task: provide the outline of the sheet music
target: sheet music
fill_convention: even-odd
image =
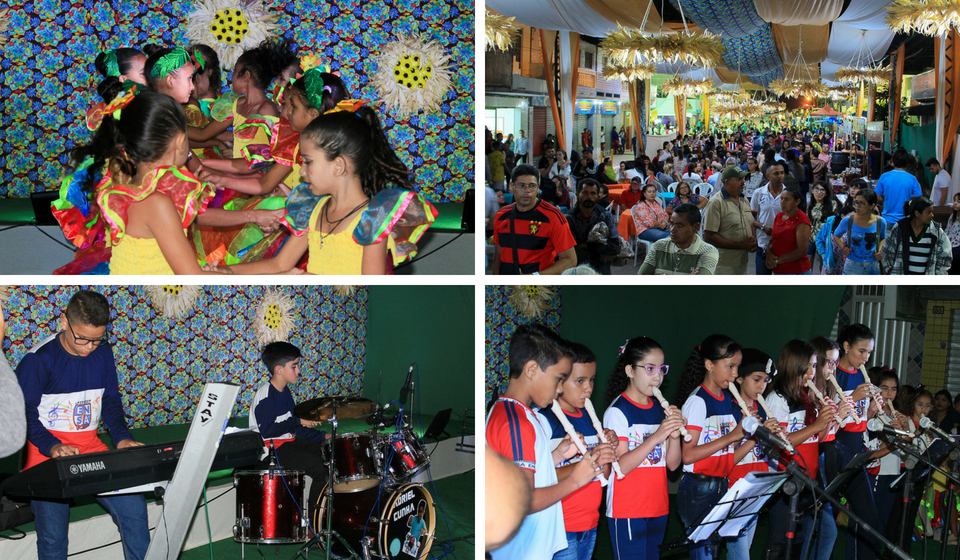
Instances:
[[[760,510],[765,503],[780,487],[787,479],[787,473],[754,471],[735,483],[726,493],[690,535],[689,540],[695,542],[706,541],[715,530],[721,537],[736,537]]]

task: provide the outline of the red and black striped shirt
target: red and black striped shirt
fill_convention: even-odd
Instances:
[[[529,274],[547,269],[555,263],[558,255],[576,245],[564,214],[556,207],[544,201],[539,201],[531,210],[524,212],[518,211],[513,204],[504,207],[497,213],[494,223],[494,242],[500,249],[500,274]]]

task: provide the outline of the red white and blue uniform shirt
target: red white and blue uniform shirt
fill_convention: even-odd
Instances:
[[[773,392],[765,399],[772,413],[778,420],[785,433],[790,434],[806,429],[806,410],[801,406],[790,407],[785,397],[779,393]],[[805,441],[794,447],[802,460],[795,457],[791,459],[804,466],[811,478],[816,478],[819,464],[819,434],[815,433]],[[780,470],[786,470],[782,466]]]
[[[590,530],[598,526],[600,505],[602,497],[602,488],[598,477],[588,484],[563,498],[562,503],[565,531],[570,532],[581,532]],[[587,450],[592,450],[601,442],[589,416],[584,409],[578,409],[576,413],[564,412],[574,429],[583,436]],[[546,408],[537,411],[547,429],[550,439],[549,447],[554,450],[567,434],[551,408]],[[581,460],[583,456],[579,455],[562,461],[555,466],[562,467],[574,464]]]
[[[759,445],[754,445],[752,449],[734,466],[729,476],[729,484],[731,488],[736,481],[747,476],[750,472],[759,471],[766,472],[771,470],[771,462],[776,467],[776,461],[765,454]],[[758,413],[761,423],[767,420],[766,412],[761,408],[758,408],[756,400],[753,404],[754,411]],[[748,438],[744,438],[741,442],[742,445]]]
[[[839,385],[843,390],[845,394],[850,395],[861,384],[866,382],[863,374],[859,371],[849,371],[836,367],[835,376]],[[856,424],[852,422],[841,428],[842,431],[851,432],[865,432],[867,422],[866,413],[869,401],[865,398],[854,402],[854,409],[861,422]]]
[[[515,399],[500,397],[491,408],[486,421],[486,443],[493,451],[514,462],[519,468],[534,471],[534,488],[543,488],[558,484],[547,428],[530,408]],[[494,560],[518,559],[551,560],[556,552],[566,548],[567,544],[561,503],[557,502],[543,510],[526,516],[516,536],[504,546],[490,553]]]
[[[723,437],[735,429],[741,418],[742,413],[734,402],[732,395],[722,391],[720,395],[714,395],[701,384],[685,401],[682,408],[682,414],[687,420],[687,430],[699,430],[698,445],[702,445]],[[694,464],[684,464],[684,471],[714,477],[728,477],[734,466],[734,454],[736,441]]]
[[[639,465],[622,479],[616,480],[615,473],[607,487],[607,516],[611,518],[626,519],[659,517],[669,514],[667,483],[666,441],[655,446]],[[630,400],[624,393],[615,398],[604,414],[603,426],[616,432],[620,441],[627,443],[628,451],[634,450],[655,433],[666,417],[663,407],[652,398],[646,406]]]
[[[52,447],[60,443],[77,448],[81,454],[109,450],[97,435],[101,417],[109,429],[114,443],[133,438],[127,428],[122,401],[119,391],[115,359],[110,344],[104,344],[85,357],[70,355],[58,339],[59,333],[54,333],[32,348],[21,360],[16,370],[18,381],[23,392],[26,407],[28,440],[24,468],[29,468],[49,459]]]

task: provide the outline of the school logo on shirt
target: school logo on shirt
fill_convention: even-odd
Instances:
[[[539,222],[531,221],[528,226],[528,230],[531,235],[534,235],[539,231],[542,224]]]
[[[75,405],[73,409],[73,422],[77,429],[81,430],[90,426],[92,419],[92,405],[88,400]]]

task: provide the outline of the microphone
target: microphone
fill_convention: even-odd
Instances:
[[[880,419],[875,417],[867,421],[867,427],[869,431],[881,432],[892,437],[904,437],[912,439],[914,435],[908,432],[883,423]]]
[[[399,399],[401,403],[406,402],[407,396],[409,392],[411,382],[411,378],[414,367],[414,364],[411,364],[408,371],[404,384],[401,389],[400,394],[400,399]]]
[[[382,407],[378,407],[377,410],[366,418],[366,422],[370,425],[380,424],[383,423],[384,414],[394,401],[391,401]]]
[[[769,429],[762,425],[758,419],[752,416],[748,416],[742,422],[744,432],[754,435],[763,442],[775,447],[792,455],[794,452],[790,451],[787,446],[788,444],[780,438],[773,434]]]
[[[952,436],[948,434],[938,427],[937,424],[928,417],[927,416],[921,418],[919,425],[923,428],[932,431],[939,435],[942,438],[949,443],[954,443],[955,441]]]

